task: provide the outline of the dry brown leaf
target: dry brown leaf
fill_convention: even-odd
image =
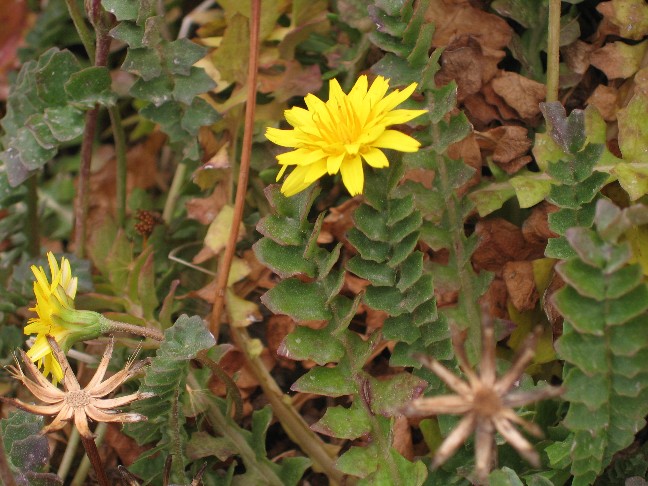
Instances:
[[[549,238],[557,237],[558,235],[549,229],[548,218],[548,214],[558,211],[557,207],[546,202],[543,202],[533,208],[530,216],[524,221],[522,228],[522,233],[524,238],[530,246],[541,249],[545,247]]]
[[[512,261],[505,264],[502,276],[506,286],[511,303],[520,312],[533,309],[539,299],[539,295],[536,288],[534,277],[533,262],[529,261]]]
[[[283,358],[278,355],[277,351],[288,334],[293,331],[295,327],[295,323],[293,319],[284,315],[271,315],[266,323],[266,337],[268,348],[273,356],[277,357],[277,362],[280,367],[293,370],[296,366],[295,361]]]
[[[310,93],[315,93],[319,91],[322,85],[322,77],[320,71],[319,66],[315,64],[308,66],[304,66],[296,60],[275,60],[269,65],[261,66],[259,73],[259,91],[263,93],[272,93],[273,97],[276,102],[282,102],[294,96],[304,96]]]
[[[219,182],[214,189],[211,195],[205,198],[194,198],[190,199],[185,203],[187,210],[187,214],[188,218],[196,220],[204,225],[209,225],[227,202],[227,195],[223,184]]]
[[[517,172],[520,168],[532,159],[526,155],[532,143],[528,136],[528,130],[520,126],[507,125],[494,128],[477,134],[477,138],[480,148],[492,154],[493,161],[501,168],[510,174]]]
[[[600,84],[595,89],[588,99],[586,104],[593,105],[599,112],[605,121],[615,121],[617,116],[617,108],[618,90],[613,87]]]
[[[591,64],[602,71],[609,79],[628,78],[635,74],[640,68],[644,56],[648,48],[648,40],[635,45],[630,45],[620,41],[607,44],[593,52],[590,57]]]
[[[144,452],[152,447],[147,447],[139,446],[136,441],[122,432],[121,427],[122,426],[112,423],[106,425],[108,425],[104,439],[105,444],[115,451],[120,460],[120,463],[127,467],[131,465]]]
[[[505,55],[504,51],[483,47],[476,38],[469,35],[463,35],[453,39],[452,43],[444,50],[441,59],[441,68],[435,77],[436,84],[444,85],[453,80],[456,81],[458,89],[457,96],[458,102],[462,101],[468,96],[479,92],[484,84],[491,80],[498,72],[497,64],[502,60]]]
[[[482,93],[487,103],[495,107],[495,108],[499,114],[499,119],[503,121],[520,119],[518,113],[508,105],[506,101],[493,90],[492,82],[483,87]]]
[[[89,184],[89,193],[93,195],[90,199],[87,226],[88,235],[92,233],[102,226],[105,220],[116,212],[116,161],[114,157],[114,151],[111,147],[104,151],[100,150],[96,151],[93,157],[93,166]],[[158,157],[167,137],[159,132],[153,132],[145,141],[134,146],[127,151],[127,194],[131,193],[133,189],[137,188],[145,190],[159,185],[155,175],[159,173],[157,166]]]
[[[488,289],[480,301],[486,308],[489,315],[502,319],[508,319],[508,314],[507,305],[508,295],[505,283],[499,276],[496,276],[490,284]]]
[[[476,224],[475,231],[479,237],[479,244],[473,255],[473,263],[477,269],[483,269],[499,273],[506,262],[514,260],[521,260],[528,259],[529,255],[526,242],[519,227],[502,218],[492,218],[494,219],[483,220]]]
[[[480,92],[473,95],[466,97],[463,102],[463,106],[476,130],[484,130],[495,120],[501,121],[502,119],[497,109],[493,105],[488,103],[485,98],[483,93]]]
[[[0,10],[0,24],[2,27],[0,30],[0,100],[6,100],[10,90],[9,81],[7,75],[10,70],[18,67],[17,50],[23,38],[23,32],[28,26],[28,2],[25,0],[13,0],[10,6],[7,1]]]
[[[425,20],[436,26],[432,43],[434,47],[443,47],[449,45],[456,38],[466,34],[473,35],[482,46],[494,49],[501,49],[508,45],[513,31],[506,21],[498,16],[473,7],[469,0],[432,0],[425,14]]]
[[[493,79],[492,84],[494,92],[504,99],[508,105],[512,108],[519,114],[521,118],[528,120],[532,119],[540,113],[539,104],[546,98],[546,89],[545,85],[532,80],[513,72],[502,71],[499,76]]]
[[[481,178],[482,157],[475,134],[473,132],[460,141],[448,146],[447,153],[450,158],[457,160],[461,159],[467,165],[475,169],[474,175],[462,186],[457,189],[457,194],[461,196],[471,188],[480,182]]]
[[[591,53],[596,47],[580,40],[577,40],[561,49],[561,55],[569,69],[575,73],[582,75],[586,72],[590,64],[590,57]]]
[[[395,450],[408,460],[411,461],[414,459],[414,452],[411,429],[407,417],[400,415],[394,419],[393,432],[393,441],[392,445]]]

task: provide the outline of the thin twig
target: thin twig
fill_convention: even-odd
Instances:
[[[336,456],[327,451],[327,446],[317,434],[311,430],[309,426],[283,393],[259,357],[250,353],[251,341],[246,329],[232,326],[230,330],[232,338],[238,349],[243,351],[248,366],[257,380],[264,393],[265,397],[272,407],[273,412],[288,435],[315,464],[317,470],[321,470],[328,478],[331,486],[343,485],[344,475],[335,466]]]
[[[548,42],[547,59],[546,99],[547,102],[557,101],[559,90],[559,58],[560,36],[560,26],[561,0],[549,0]]]
[[[229,274],[235,251],[239,228],[242,220],[248,183],[256,102],[259,48],[259,39],[261,8],[261,0],[251,0],[250,37],[250,45],[247,84],[247,94],[244,133],[233,219],[230,229],[229,238],[219,265],[216,292],[212,313],[210,328],[213,335],[217,338],[219,330],[221,315],[224,307],[225,293]]]

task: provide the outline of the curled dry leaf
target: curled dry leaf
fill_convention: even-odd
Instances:
[[[505,264],[502,275],[506,286],[511,303],[520,312],[533,309],[539,299],[539,295],[536,288],[534,276],[533,262],[529,261],[512,261]]]
[[[457,83],[457,98],[460,103],[468,96],[479,92],[484,84],[490,81],[498,72],[497,64],[502,60],[505,54],[503,50],[497,50],[483,46],[472,35],[462,35],[453,39],[451,44],[445,48],[441,57],[441,70],[435,75],[435,80],[438,85],[444,85],[453,80]]]
[[[546,97],[546,86],[516,73],[510,72],[502,72],[499,76],[493,79],[492,86],[495,93],[505,100],[507,104],[517,112],[521,118],[528,120],[532,119],[540,113],[539,105]]]
[[[543,257],[543,248],[537,248],[526,241],[523,236],[521,229],[500,217],[481,221],[477,224],[475,230],[479,237],[480,242],[473,255],[473,263],[477,269],[484,269],[489,271],[500,272],[505,263],[509,261],[524,260]]]
[[[520,126],[507,125],[494,128],[484,132],[477,133],[477,140],[481,149],[491,153],[493,161],[501,168],[510,174],[517,172],[520,167],[520,162],[527,163],[532,159],[526,155],[532,143],[528,136],[528,130]]]
[[[596,87],[594,91],[587,100],[587,105],[593,105],[599,112],[605,121],[615,121],[617,117],[617,112],[618,108],[617,104],[618,96],[618,90],[613,87],[600,84]]]
[[[466,34],[470,35],[476,39],[480,45],[494,49],[502,49],[509,44],[513,31],[506,21],[498,16],[473,7],[469,0],[431,0],[424,19],[436,26],[432,43],[434,47],[441,47],[448,46],[456,38]]]
[[[590,57],[591,53],[596,47],[580,40],[577,40],[561,49],[561,56],[563,57],[568,68],[575,73],[582,75],[586,72],[590,64]]]

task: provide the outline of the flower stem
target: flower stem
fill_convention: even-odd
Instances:
[[[77,197],[75,204],[75,254],[82,259],[85,255],[86,233],[88,206],[88,190],[90,179],[91,162],[98,115],[100,106],[96,105],[93,109],[87,112],[85,118],[85,126],[82,140],[81,151],[81,162],[79,174]],[[111,42],[111,38],[105,30],[98,32],[96,54],[94,61],[95,66],[106,66]]]
[[[229,440],[234,446],[240,455],[245,466],[250,472],[254,471],[258,477],[264,479],[264,484],[271,486],[282,486],[284,483],[271,468],[263,462],[258,460],[255,452],[245,438],[238,427],[233,423],[232,419],[223,414],[219,406],[212,401],[209,401],[206,415],[217,431]],[[198,383],[193,375],[188,375],[188,384],[196,389],[201,389]]]
[[[121,115],[117,106],[109,106],[108,111],[110,118],[115,146],[117,167],[116,176],[116,187],[117,223],[120,228],[124,228],[126,209],[126,198],[127,166],[126,149],[125,134],[122,124]]]
[[[559,57],[560,35],[560,28],[561,0],[549,0],[549,10],[548,33],[547,68],[546,91],[546,102],[558,101],[559,85]]]
[[[89,58],[91,63],[95,63],[95,48],[94,44],[95,40],[93,34],[87,26],[84,18],[75,0],[66,0],[68,11],[77,32]]]
[[[299,413],[293,407],[289,398],[281,390],[258,356],[253,355],[250,351],[250,338],[246,329],[230,326],[230,333],[238,349],[243,352],[248,366],[259,383],[266,398],[272,407],[273,412],[287,434],[310,458],[316,466],[316,469],[320,470],[328,477],[330,486],[335,486],[343,483],[343,474],[335,468],[335,455],[328,452],[325,444],[316,433],[312,431]]]
[[[260,20],[261,16],[261,0],[251,0],[250,35],[250,47],[247,80],[247,91],[244,132],[233,218],[227,243],[219,265],[214,304],[213,304],[210,330],[214,336],[218,337],[221,315],[224,307],[227,282],[235,251],[239,228],[242,220],[248,183],[254,128],[254,120],[256,105],[256,96],[258,69]]]
[[[77,427],[73,427],[69,438],[66,447],[63,457],[61,460],[57,474],[60,478],[65,479],[67,476],[73,461],[78,445],[80,437]]]
[[[156,329],[148,328],[136,325],[114,321],[102,316],[103,318],[101,322],[102,333],[115,332],[121,332],[140,336],[158,341],[163,341],[164,337],[163,333]]]
[[[4,448],[4,444],[1,431],[0,429],[0,483],[6,486],[17,486],[8,461],[6,456],[6,452]]]
[[[85,448],[87,457],[94,468],[97,478],[98,483],[102,486],[109,486],[109,482],[102,463],[99,454],[94,438],[81,436],[81,441]],[[84,468],[80,467],[71,484],[71,486],[75,486],[83,484],[83,480],[79,483],[77,477]]]
[[[40,255],[40,235],[38,217],[38,205],[39,203],[37,187],[37,175],[35,173],[27,179],[27,189],[28,193],[27,198],[27,223],[26,228],[28,247],[29,256],[36,257]]]

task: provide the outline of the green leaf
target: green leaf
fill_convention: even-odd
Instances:
[[[425,389],[428,384],[420,378],[408,373],[400,373],[385,379],[378,380],[371,378],[369,380],[369,405],[373,413],[385,416],[396,416],[401,415],[401,411],[403,407],[414,399],[419,397]]]
[[[149,81],[161,75],[162,71],[161,59],[157,50],[147,47],[130,48],[122,65],[122,69],[138,76],[145,81]]]
[[[291,386],[291,390],[304,393],[314,393],[318,395],[333,397],[337,397],[351,394],[355,392],[355,386],[349,379],[348,370],[344,370],[339,366],[331,368],[325,367],[317,367],[312,369],[307,373],[301,377]]]
[[[261,300],[272,312],[280,314],[286,314],[294,319],[302,321],[311,320],[327,320],[331,318],[331,314],[326,305],[327,296],[322,294],[322,287],[316,283],[308,283],[302,282],[294,278],[290,278],[281,281],[274,287],[262,296]]]
[[[328,329],[312,329],[305,326],[299,326],[284,339],[277,352],[281,356],[290,359],[300,361],[309,359],[322,366],[328,363],[335,363],[340,361],[344,355],[345,351],[341,342],[331,338],[330,333]]]
[[[84,119],[83,112],[70,105],[62,107],[56,107],[46,108],[43,117],[44,121],[50,129],[53,136],[60,142],[66,142],[74,140],[82,135],[84,128]]]
[[[112,105],[116,100],[116,94],[111,91],[111,85],[112,81],[107,67],[89,67],[71,75],[69,79],[65,84],[64,88],[71,101],[85,108],[93,108],[96,103],[104,105]]]
[[[300,274],[304,274],[314,278],[316,274],[316,267],[314,263],[303,258],[303,251],[300,247],[290,246],[283,246],[275,242],[269,238],[263,238],[253,245],[254,252],[259,261],[270,268],[283,278],[286,278]]]
[[[586,141],[585,122],[585,114],[583,110],[573,110],[567,118],[565,109],[560,102],[549,102],[547,103],[540,103],[540,108],[550,127],[549,133],[552,139],[562,148],[564,152],[574,154],[581,150]]]
[[[352,440],[361,437],[370,433],[372,429],[370,420],[367,412],[362,405],[358,405],[356,400],[349,409],[341,406],[332,407],[328,407],[323,417],[311,427],[316,432],[333,437]]]
[[[440,154],[447,150],[448,146],[465,138],[472,130],[472,126],[469,122],[465,114],[462,111],[460,114],[452,116],[451,117],[449,122],[441,121],[438,123],[439,131],[438,141],[432,146],[436,152]]]
[[[175,85],[173,89],[173,98],[190,106],[195,96],[208,92],[216,86],[215,82],[207,74],[203,69],[191,66],[189,75],[186,76],[178,75],[174,78],[175,82]]]
[[[128,0],[102,0],[102,5],[106,10],[114,15],[118,21],[129,20],[133,20],[137,19],[140,6],[138,2],[132,2]]]
[[[350,449],[340,456],[336,464],[337,469],[346,474],[358,477],[366,477],[378,468],[378,461],[376,448],[375,444],[371,443],[363,447],[352,446]]]
[[[359,256],[355,256],[347,262],[347,269],[361,278],[368,280],[373,286],[393,286],[396,278],[394,270],[387,266],[373,261],[365,260]]]
[[[170,42],[165,49],[165,55],[167,59],[166,64],[167,69],[173,73],[185,76],[189,76],[193,65],[207,54],[208,49],[193,42],[187,39],[183,38]]]

